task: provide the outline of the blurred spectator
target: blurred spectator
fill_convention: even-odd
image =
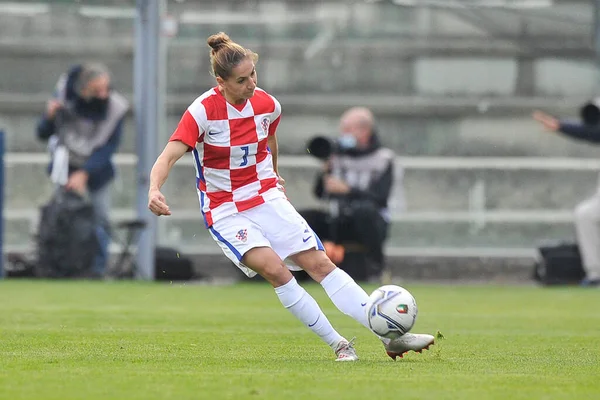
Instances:
[[[300,212],[317,234],[325,241],[340,245],[357,244],[364,248],[369,261],[365,273],[367,280],[379,280],[384,269],[384,243],[387,237],[389,222],[388,200],[394,180],[394,154],[392,150],[382,147],[375,127],[374,116],[368,108],[356,107],[348,110],[341,116],[339,129],[342,136],[327,146],[330,154],[317,155],[322,150],[316,144],[321,138],[312,141],[309,150],[324,161],[323,172],[318,175],[315,183],[314,192],[317,197],[328,201],[330,211],[314,210],[304,210]],[[335,261],[340,262],[342,255],[330,254]],[[335,253],[335,246],[326,246],[330,253]]]
[[[120,144],[123,120],[129,106],[125,98],[110,87],[110,71],[102,64],[82,64],[73,67],[60,77],[52,97],[47,104],[46,110],[37,127],[37,135],[40,140],[49,140],[49,148],[52,154],[52,161],[49,170],[53,183],[84,196],[89,196],[94,209],[97,235],[100,249],[95,259],[93,267],[95,274],[102,275],[105,271],[108,260],[108,247],[110,240],[110,227],[108,215],[110,204],[110,183],[115,175],[115,169],[111,159]]]
[[[600,186],[594,195],[578,204],[575,209],[575,223],[577,235],[577,239],[580,251],[584,269],[586,273],[586,277],[581,283],[582,286],[600,286]],[[534,119],[539,122],[549,131],[562,133],[570,137],[594,143],[600,143],[600,126],[569,122],[561,120],[540,111],[536,111],[533,115]]]

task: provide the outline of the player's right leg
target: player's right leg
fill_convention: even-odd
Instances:
[[[351,343],[341,336],[332,326],[312,296],[301,287],[278,255],[269,247],[257,247],[246,252],[242,259],[242,263],[258,273],[272,285],[283,306],[314,332],[333,349],[337,357],[337,361],[356,361],[358,358]]]
[[[351,344],[334,329],[314,299],[301,287],[280,258],[271,248],[269,241],[264,237],[260,228],[251,221],[238,214],[216,222],[210,229],[211,234],[228,258],[245,273],[250,277],[259,274],[273,286],[282,305],[333,349],[339,361],[354,361],[358,359]]]

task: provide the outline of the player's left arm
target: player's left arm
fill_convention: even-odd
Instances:
[[[279,175],[278,166],[278,145],[277,136],[274,134],[268,137],[268,146],[270,150],[272,158],[273,166],[274,170],[277,175]]]
[[[281,185],[285,185],[285,180],[281,177],[278,168],[278,142],[276,133],[281,117],[281,107],[277,101],[275,100],[276,109],[275,113],[276,117],[270,124],[268,130],[268,146],[271,153],[274,171],[278,177]]]
[[[268,136],[268,144],[271,154],[274,171],[278,177],[279,179],[279,183],[283,185],[285,184],[285,181],[281,176],[278,169],[278,143],[276,134],[273,134]]]

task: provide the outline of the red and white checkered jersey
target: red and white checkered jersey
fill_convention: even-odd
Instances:
[[[280,119],[281,109],[280,103],[272,96],[257,87],[253,96],[243,104],[235,105],[228,103],[216,86],[200,96],[187,108],[169,141],[180,141],[191,147],[196,171],[196,184],[202,212],[207,229],[216,221],[225,217],[254,207],[275,198],[287,198],[274,171],[271,154],[267,142],[268,137],[275,134]]]

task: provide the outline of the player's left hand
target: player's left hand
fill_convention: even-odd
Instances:
[[[285,186],[285,179],[283,178],[279,175],[277,175],[278,177],[278,182],[281,186]]]

